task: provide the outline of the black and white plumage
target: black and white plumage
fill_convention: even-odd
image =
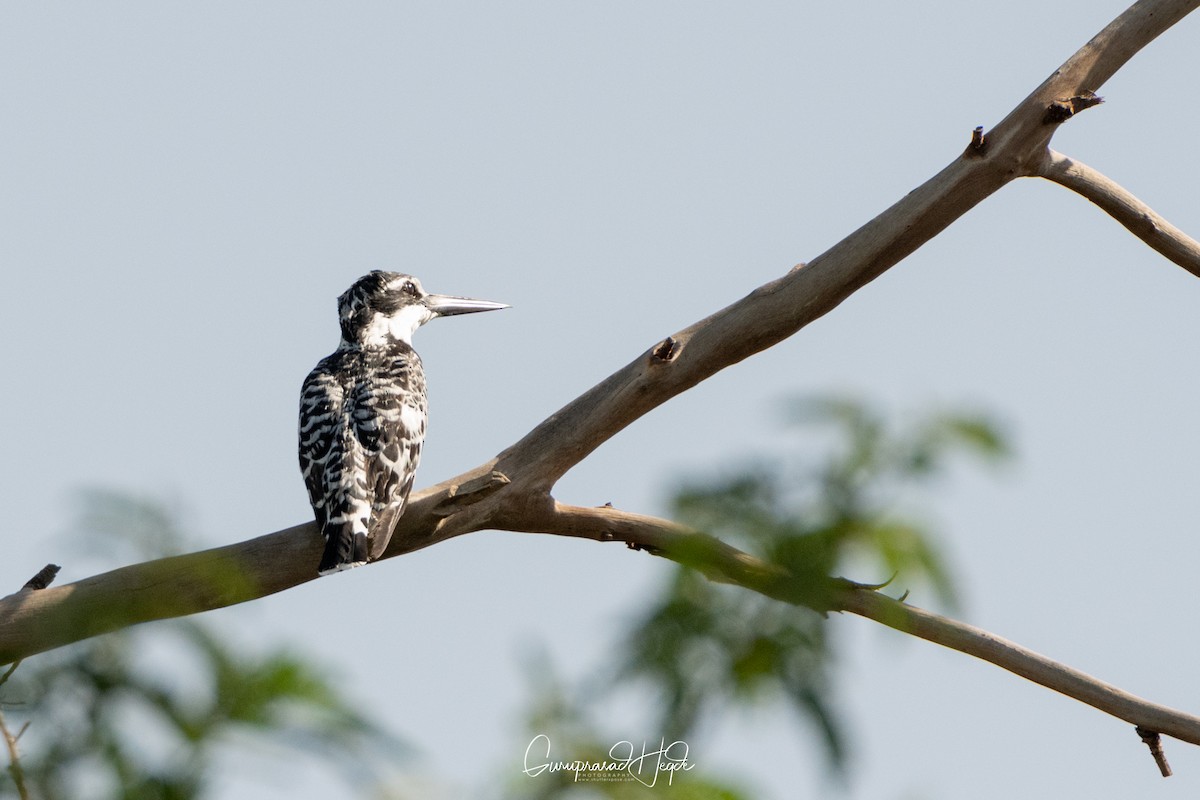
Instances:
[[[317,572],[322,575],[361,565],[382,555],[411,491],[426,429],[427,415],[426,383],[421,361],[410,342],[416,328],[436,317],[506,308],[504,304],[426,293],[417,278],[396,272],[374,271],[356,281],[338,300],[341,340],[336,351],[320,361],[304,382],[301,395],[299,427],[299,460],[317,523],[327,544]]]

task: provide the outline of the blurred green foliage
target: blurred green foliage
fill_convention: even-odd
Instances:
[[[856,400],[826,397],[794,401],[788,409],[789,432],[801,434],[808,447],[789,448],[784,456],[757,459],[707,479],[688,482],[676,492],[672,504],[673,518],[787,569],[799,586],[828,587],[827,577],[846,567],[877,565],[875,575],[893,576],[900,586],[927,581],[945,603],[954,604],[953,583],[926,523],[905,514],[905,502],[917,487],[944,473],[954,455],[964,453],[994,461],[1007,455],[1005,441],[995,424],[978,414],[932,414],[905,425],[889,424],[882,413]],[[626,636],[612,671],[618,683],[632,681],[648,686],[658,699],[658,728],[669,740],[693,737],[702,722],[731,708],[783,700],[817,729],[833,767],[845,764],[846,738],[832,704],[832,653],[824,616],[734,587],[709,582],[692,570],[678,567]],[[824,606],[821,596],[807,598],[815,608]]]
[[[401,745],[342,697],[331,680],[306,656],[280,649],[261,651],[237,643],[215,627],[192,618],[119,631],[27,660],[14,672],[0,696],[10,729],[24,721],[30,725],[20,740],[20,768],[30,795],[43,800],[72,800],[110,798],[188,800],[212,795],[218,780],[213,767],[220,748],[257,743],[267,758],[282,745],[288,757],[301,750],[314,760],[338,768],[350,784],[370,779],[378,756],[400,752]],[[111,552],[128,549],[140,557],[158,557],[175,551],[183,540],[175,521],[178,516],[159,504],[109,492],[84,493],[76,533],[91,546]],[[11,775],[0,776],[0,796],[15,796]]]

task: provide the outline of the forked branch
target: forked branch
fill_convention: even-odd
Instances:
[[[1200,243],[1175,227],[1127,190],[1098,171],[1051,149],[1047,149],[1042,160],[1036,165],[1035,174],[1059,184],[1081,195],[1102,209],[1153,249],[1194,275],[1200,277]]]

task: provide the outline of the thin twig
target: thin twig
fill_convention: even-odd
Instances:
[[[1048,148],[1044,157],[1037,165],[1034,174],[1059,184],[1079,194],[1099,207],[1153,249],[1194,275],[1200,276],[1200,243],[1173,225],[1123,187],[1090,166]]]
[[[17,748],[17,743],[20,733],[14,736],[7,726],[3,713],[0,711],[0,733],[5,740],[10,760],[8,771],[12,777],[19,797],[23,800],[29,800],[29,795]]]
[[[877,592],[855,591],[844,596],[842,610],[867,618],[906,633],[976,657],[1120,719],[1192,744],[1200,745],[1200,717],[1151,702],[1015,643],[984,630],[893,599]]]
[[[1138,735],[1150,750],[1151,754],[1163,777],[1169,777],[1173,774],[1166,758],[1160,735],[1157,731],[1149,730],[1139,725],[1135,729]]]

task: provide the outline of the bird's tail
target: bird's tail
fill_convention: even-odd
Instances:
[[[318,567],[318,574],[322,576],[363,565],[369,560],[369,541],[362,525],[356,525],[354,520],[334,519],[327,522],[323,531],[326,541],[324,552]]]

